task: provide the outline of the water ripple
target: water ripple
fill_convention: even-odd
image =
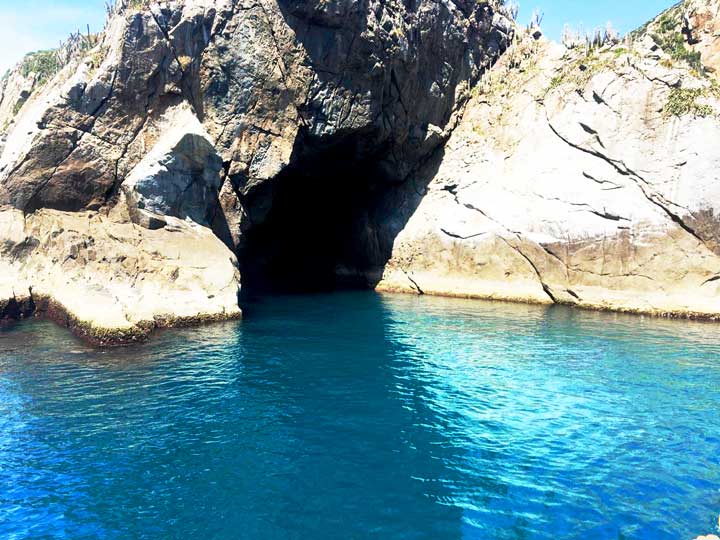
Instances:
[[[31,322],[0,332],[0,538],[294,539],[378,538],[389,539],[574,539],[578,538],[689,539],[711,531],[720,508],[720,326],[539,307],[367,294],[267,298],[248,305],[246,321],[179,331],[165,331],[143,346],[107,351],[91,349],[49,323]]]

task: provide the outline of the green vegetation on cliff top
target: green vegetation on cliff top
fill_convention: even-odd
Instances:
[[[679,28],[681,23],[674,11],[671,10],[661,15],[657,22],[656,31],[649,34],[656,44],[660,47],[676,61],[685,62],[699,73],[704,73],[704,67],[701,60],[701,53],[686,48],[686,40]]]
[[[45,50],[30,53],[24,57],[19,68],[20,72],[23,77],[27,77],[32,73],[36,74],[38,83],[42,83],[53,77],[62,67],[57,54],[57,50]]]

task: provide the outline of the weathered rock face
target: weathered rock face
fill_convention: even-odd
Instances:
[[[720,93],[715,82],[695,73],[686,62],[674,60],[649,39],[631,45],[621,44],[586,56],[584,51],[567,51],[564,47],[540,41],[525,51],[513,50],[494,69],[448,144],[419,207],[395,242],[393,255],[380,284],[381,289],[576,305],[647,313],[717,317],[720,313],[720,243],[720,145]]]
[[[13,221],[18,211],[27,216],[24,234],[55,226],[46,218],[75,221],[74,212],[90,212],[89,221],[107,214],[116,215],[117,227],[132,227],[141,237],[167,234],[188,239],[178,256],[179,263],[191,265],[196,228],[177,228],[180,219],[211,230],[227,245],[226,260],[248,243],[248,236],[268,219],[278,197],[308,210],[297,214],[297,224],[316,209],[312,202],[322,196],[328,206],[338,202],[338,215],[353,215],[360,197],[364,206],[374,192],[405,181],[448,137],[472,88],[485,68],[508,46],[513,26],[493,2],[458,0],[377,1],[373,0],[307,1],[275,0],[181,0],[168,2],[121,0],[94,47],[69,59],[66,66],[23,104],[13,121],[0,160],[0,203]],[[46,247],[57,257],[39,259],[40,253],[16,249],[9,240],[5,257],[11,257],[9,282],[38,289],[33,280],[54,283],[71,268],[85,276],[85,263],[68,263],[62,255],[64,242]],[[155,307],[134,318],[131,309],[103,294],[101,304],[112,301],[120,314],[109,327],[124,318],[141,327],[160,312]],[[101,276],[114,276],[113,261],[101,257],[94,269]],[[197,313],[228,311],[226,302],[213,293],[210,307]],[[66,311],[87,322],[78,305],[62,301]],[[47,277],[24,274],[24,268],[36,268],[40,259]],[[333,224],[319,223],[303,237],[310,238]],[[14,89],[0,104],[0,111],[9,108],[17,93]],[[259,259],[267,257],[263,249],[245,253]],[[348,170],[355,171],[351,183],[344,176]],[[343,239],[335,234],[333,252]],[[369,245],[377,233],[368,228]],[[146,260],[139,257],[136,267],[141,269]],[[42,294],[55,294],[49,285]],[[297,189],[305,181],[308,189]]]
[[[236,317],[240,277],[292,282],[305,287],[340,281],[388,290],[555,303],[649,313],[714,317],[720,316],[720,91],[715,81],[718,17],[717,0],[685,0],[636,33],[633,41],[587,54],[527,37],[506,53],[477,89],[478,78],[506,48],[515,29],[496,2],[416,0],[412,1],[179,0],[172,2],[121,0],[104,33],[82,54],[69,55],[65,68],[47,82],[17,70],[5,80],[0,119],[16,109],[23,87],[33,86],[10,123],[0,162],[0,213],[3,223],[0,250],[0,319],[43,309],[97,341],[133,340],[157,326],[192,320]]]
[[[437,133],[444,128],[485,65],[501,52],[507,39],[497,16],[485,2],[319,2],[191,0],[157,4],[141,10],[120,5],[101,43],[88,55],[68,66],[53,84],[59,88],[49,105],[23,111],[23,116],[35,113],[36,128],[17,136],[16,148],[3,154],[2,201],[27,211],[45,207],[66,210],[93,209],[108,203],[137,164],[157,144],[168,117],[188,103],[225,164],[229,181],[241,197],[279,174],[292,161],[312,152],[315,145],[335,144],[350,137],[357,138],[358,158],[375,157],[388,175],[398,180],[443,140]]]

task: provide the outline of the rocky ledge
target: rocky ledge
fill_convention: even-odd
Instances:
[[[241,315],[238,305],[239,274],[235,256],[211,231],[181,220],[169,219],[166,228],[152,231],[135,225],[117,211],[108,214],[84,212],[72,213],[44,210],[25,216],[18,210],[0,211],[0,299],[0,319],[29,317],[34,314],[43,314],[72,329],[79,335],[96,344],[121,344],[142,340],[155,328],[235,318]]]

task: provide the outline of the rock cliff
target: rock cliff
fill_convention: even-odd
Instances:
[[[713,67],[720,38],[715,30],[718,19],[718,3],[691,1],[675,6],[625,42],[589,51],[526,38],[505,55],[487,76],[442,153],[425,175],[431,179],[418,208],[397,239],[379,289],[562,304],[662,315],[716,317],[720,314],[720,93]]]
[[[62,51],[34,53],[3,79],[0,117],[3,139],[0,173],[0,320],[44,312],[97,343],[141,340],[155,327],[240,316],[239,283],[304,289],[339,284],[395,291],[552,303],[662,315],[720,317],[720,89],[718,82],[720,4],[715,0],[684,0],[620,42],[596,47],[567,47],[546,41],[536,29],[519,32],[501,2],[466,0],[354,0],[320,1],[270,0],[120,0],[109,15],[106,31],[97,36],[75,36]]]
[[[371,200],[408,180],[447,139],[482,72],[508,47],[514,27],[498,2],[469,0],[340,0],[336,1],[252,0],[118,0],[103,33],[61,58],[45,57],[42,71],[26,62],[4,78],[0,114],[6,139],[0,161],[0,205],[5,226],[0,247],[2,316],[23,316],[46,303],[50,313],[100,341],[136,339],[154,327],[186,320],[238,315],[237,294],[240,284],[235,253],[240,254],[244,274],[262,276],[282,269],[288,260],[283,254],[301,239],[323,236],[314,253],[330,274],[339,266],[358,276],[380,271],[392,244],[369,218],[359,226]],[[347,234],[366,246],[362,257],[343,249]],[[302,228],[297,238],[282,232]],[[319,267],[315,262],[306,268],[308,276]]]

